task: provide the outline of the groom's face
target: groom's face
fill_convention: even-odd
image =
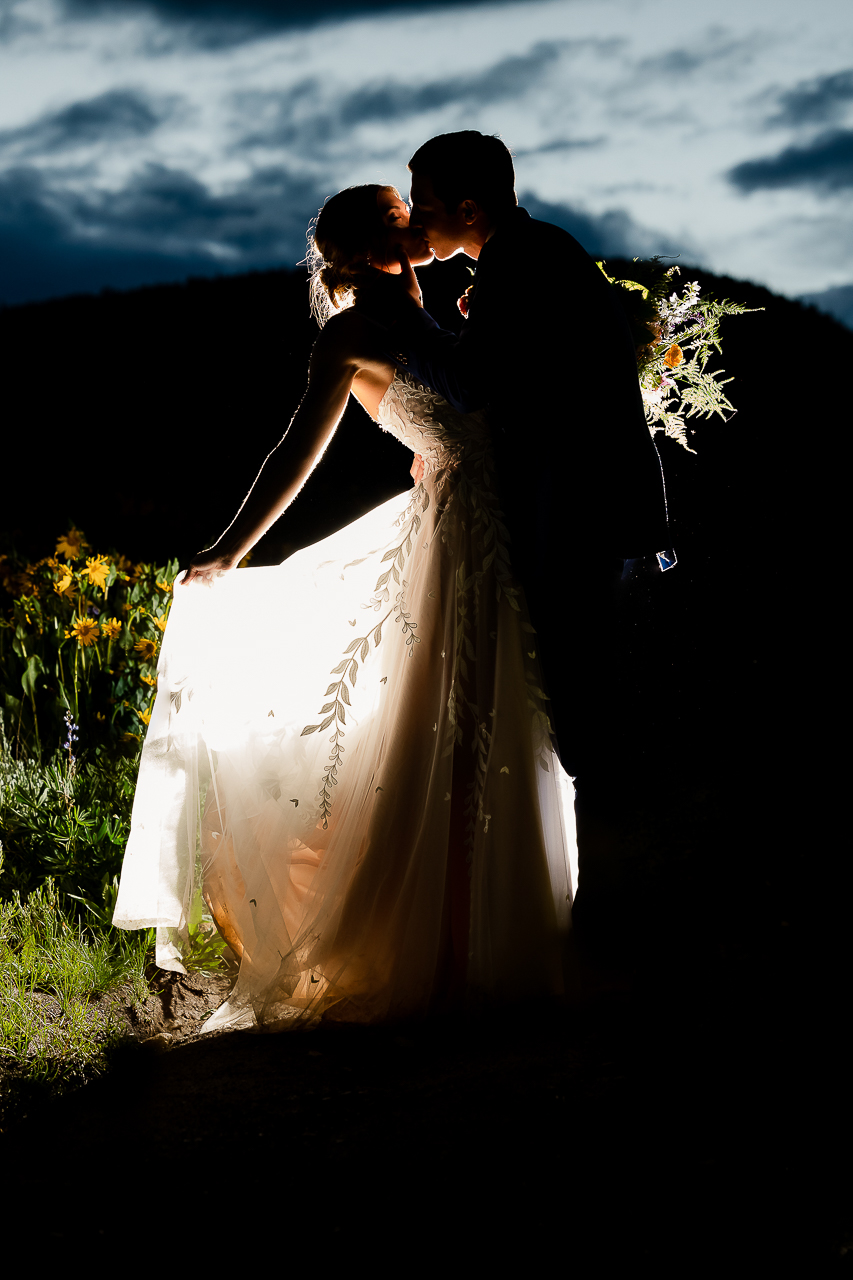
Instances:
[[[413,171],[410,191],[411,207],[410,227],[422,229],[425,238],[437,259],[444,260],[463,250],[471,228],[464,216],[465,201],[454,214],[450,214],[435,194],[431,179]]]

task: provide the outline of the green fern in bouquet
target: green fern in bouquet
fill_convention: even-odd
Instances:
[[[706,418],[717,415],[726,420],[726,414],[736,412],[722,389],[732,378],[723,378],[723,370],[707,370],[708,361],[714,352],[721,354],[720,322],[724,316],[762,310],[734,302],[702,297],[699,282],[689,282],[680,293],[674,287],[678,266],[664,267],[659,256],[648,260],[634,259],[633,280],[608,276],[602,260],[597,264],[611,284],[617,287],[631,327],[637,353],[638,372],[647,421],[652,434],[661,431],[691,453],[685,419],[693,417]]]

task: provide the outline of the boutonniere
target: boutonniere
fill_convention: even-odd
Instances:
[[[472,283],[458,300],[457,305],[463,317],[467,317],[469,306],[469,296],[474,286]]]

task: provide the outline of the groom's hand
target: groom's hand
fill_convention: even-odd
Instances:
[[[420,286],[410,261],[404,249],[399,246],[398,251],[398,257],[401,267],[402,276],[401,277],[404,290],[410,296],[417,306],[422,307],[422,298]]]

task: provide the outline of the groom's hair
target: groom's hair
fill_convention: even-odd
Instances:
[[[487,214],[496,215],[517,204],[514,170],[510,151],[497,136],[484,135],[473,129],[435,136],[425,143],[414,154],[408,164],[409,170],[430,179],[435,195],[444,205],[449,214],[454,214],[464,199],[474,200]]]

